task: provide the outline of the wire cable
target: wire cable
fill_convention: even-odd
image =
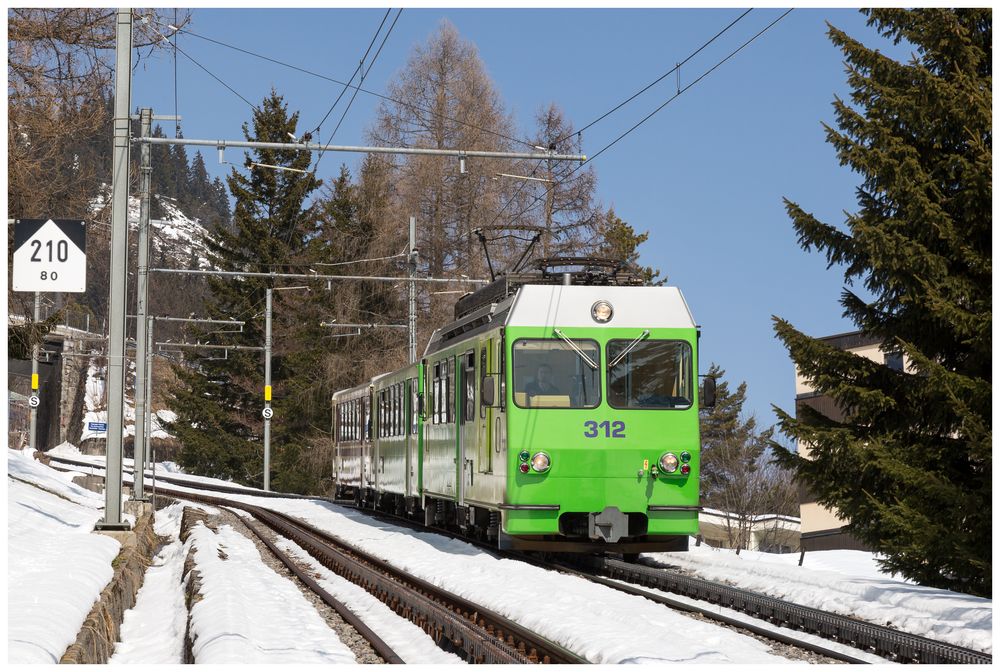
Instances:
[[[365,61],[379,35],[386,20],[391,12],[391,8],[387,8],[386,12],[364,55],[358,65],[347,84],[344,87],[320,122],[316,125],[315,130],[318,131],[346,92],[357,74],[363,70]]]
[[[744,12],[688,56],[682,61],[678,63],[674,67],[608,111],[598,117],[573,133],[567,135],[557,140],[556,144],[563,141],[572,135],[577,133],[581,133],[599,122],[654,86],[667,77],[675,72],[735,25],[752,11],[752,7]]]
[[[748,40],[710,68],[689,84],[681,89],[674,95],[637,123],[581,163],[563,178],[557,182],[545,188],[542,195],[538,196],[529,205],[510,220],[511,223],[523,215],[552,190],[566,182],[571,176],[586,165],[592,162],[599,156],[635,130],[680,96],[733,57],[783,19],[793,10],[789,9]]]
[[[434,111],[406,101],[401,100],[357,86],[351,85],[343,81],[276,59],[199,34],[187,29],[175,28],[176,32],[181,32],[235,51],[288,68],[295,70],[299,72],[350,88],[354,88],[362,92],[413,110],[419,111],[473,129],[481,131],[512,142],[534,148],[534,144],[530,142],[516,138],[454,118],[434,112]]]
[[[260,114],[260,110],[256,106],[208,69],[178,46],[176,44],[172,45],[174,50],[184,55],[196,65],[231,92],[242,100],[256,112]],[[165,41],[170,42],[160,33]]]
[[[403,10],[400,7],[394,20],[390,26],[371,62],[365,70],[364,65],[364,57],[359,65],[361,72],[361,78],[359,81],[359,87],[373,67]],[[328,145],[332,143],[333,139],[340,127],[358,94],[359,88],[356,88],[333,132],[325,144]],[[321,149],[312,173],[315,173],[326,151]],[[365,57],[367,57],[367,51]]]
[[[752,7],[744,12],[674,67],[628,98],[584,126],[555,140],[551,146],[555,146],[573,136],[580,134],[616,111],[676,71],[735,25],[752,11]],[[526,183],[522,183],[522,185],[496,214],[488,226],[492,226],[522,192]],[[553,189],[563,183],[577,171],[575,170],[569,173],[564,180],[552,185]],[[515,219],[523,214],[540,199],[535,199],[527,209],[518,214]],[[541,164],[541,160],[535,167],[536,171]],[[542,195],[548,195],[546,190]]]
[[[370,71],[381,52],[403,10],[400,7],[393,22],[386,33],[377,51],[367,69],[363,65],[378,33],[374,37],[359,65],[360,76],[359,85],[363,83],[365,78]],[[325,147],[320,149],[315,163],[309,174],[309,179],[302,180],[297,184],[308,185],[315,179],[321,162],[325,155],[326,151]],[[328,139],[325,145],[331,144],[345,117],[357,95],[359,89],[355,88],[354,94],[345,109],[333,132]],[[285,244],[289,244],[295,229],[290,226]],[[344,91],[348,90],[346,85]]]

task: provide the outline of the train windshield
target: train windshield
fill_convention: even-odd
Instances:
[[[608,404],[615,408],[674,409],[687,408],[692,405],[692,358],[690,345],[682,341],[650,341],[610,340],[607,346],[608,363],[615,363],[608,369]]]
[[[548,339],[522,339],[513,344],[513,371],[514,401],[517,406],[524,408],[594,408],[600,404],[600,348],[596,341],[585,339],[552,340]]]

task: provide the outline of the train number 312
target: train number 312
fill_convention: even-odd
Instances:
[[[621,421],[603,421],[599,423],[592,420],[583,423],[585,428],[584,437],[589,438],[596,438],[601,435],[602,429],[604,438],[626,438],[625,431],[625,423]]]

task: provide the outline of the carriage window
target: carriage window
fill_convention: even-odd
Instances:
[[[456,417],[455,408],[455,387],[456,381],[455,368],[455,357],[449,357],[447,361],[447,366],[448,372],[446,380],[446,397],[445,406],[447,415],[446,420],[447,423],[453,423]]]
[[[474,352],[470,351],[463,356],[463,360],[465,365],[463,372],[463,414],[462,423],[469,422],[475,419],[475,357]]]
[[[594,408],[600,404],[600,348],[596,341],[588,339],[573,339],[573,343],[589,360],[597,365],[596,369],[565,341],[554,339],[522,339],[513,344],[513,369],[514,401],[517,406],[525,408]]]
[[[609,341],[607,345],[608,362],[614,362],[624,353],[623,357],[608,372],[608,403],[615,408],[681,409],[690,407],[692,403],[692,353],[690,344],[682,341],[645,341],[637,343],[625,339]]]
[[[411,378],[409,382],[410,396],[410,417],[409,432],[411,435],[416,434],[418,422],[418,386],[416,378]]]

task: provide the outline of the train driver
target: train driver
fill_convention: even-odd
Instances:
[[[543,363],[538,366],[534,380],[526,384],[525,389],[526,397],[530,398],[537,395],[557,395],[561,393],[559,389],[553,382],[552,368],[548,363]]]

